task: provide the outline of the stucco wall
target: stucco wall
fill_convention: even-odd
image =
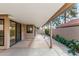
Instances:
[[[68,38],[66,39],[71,40],[72,39],[79,40],[79,26],[74,26],[76,27],[70,27],[62,28],[52,29],[52,34],[54,35],[58,34],[64,37],[64,38]]]

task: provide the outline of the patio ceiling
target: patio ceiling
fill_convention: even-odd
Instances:
[[[42,26],[43,24],[47,22],[52,15],[60,8],[65,4],[63,3],[0,3],[0,13],[3,14],[8,14],[12,16],[12,18],[15,18],[11,20],[13,20],[24,24],[33,24],[38,27]]]

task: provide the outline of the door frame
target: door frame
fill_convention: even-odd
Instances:
[[[9,21],[15,22],[15,44],[11,45],[10,47],[14,45],[23,39],[21,39],[22,38],[21,31],[22,33],[21,28],[21,24],[12,20]],[[20,24],[20,39],[18,42],[17,40],[17,24]]]

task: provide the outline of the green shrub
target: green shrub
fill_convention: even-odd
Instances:
[[[49,29],[45,29],[45,34],[49,36],[50,34],[49,33]]]
[[[60,42],[65,45],[68,46],[70,42],[68,41],[64,38],[58,35],[56,35],[55,41],[56,39],[59,43]]]
[[[61,36],[57,35],[56,34],[55,40],[63,44],[69,48],[71,49],[69,50],[68,51],[68,52],[74,54],[72,55],[76,55],[76,52],[79,52],[79,41],[73,40],[68,40]]]
[[[74,54],[72,55],[76,55],[76,51],[77,52],[79,53],[79,41],[73,40],[71,40],[71,43],[69,47],[70,47],[70,50],[67,52]]]

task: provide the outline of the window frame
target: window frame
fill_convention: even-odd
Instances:
[[[0,46],[4,46],[4,39],[5,41],[4,36],[5,38],[4,33],[4,24],[5,26],[4,22],[5,24],[4,19],[0,19],[1,20],[3,21],[3,25],[2,23],[3,27],[3,44],[1,45]]]
[[[33,33],[33,25],[26,25],[26,33]],[[32,30],[32,31],[29,30],[28,32],[28,28],[30,28],[31,26]]]

